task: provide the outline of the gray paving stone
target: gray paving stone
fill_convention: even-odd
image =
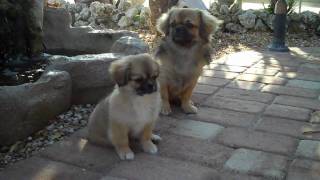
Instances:
[[[198,81],[199,84],[205,84],[213,86],[223,86],[229,83],[231,80],[219,78],[207,77],[201,76]]]
[[[221,89],[214,95],[218,96],[230,98],[245,100],[252,101],[262,102],[266,103],[271,102],[274,98],[275,96],[272,94],[259,92],[257,91],[251,91],[239,89],[224,88],[222,89]]]
[[[255,52],[251,52],[247,51],[245,52],[241,52],[232,54],[227,56],[224,62],[224,64],[228,65],[239,66],[248,67],[259,61],[262,56],[259,53]]]
[[[263,86],[265,86],[265,84],[256,82],[243,81],[237,80],[235,80],[233,81],[225,87],[232,88],[234,88],[241,89],[257,91],[261,89],[262,89]]]
[[[262,92],[269,92],[271,93],[285,95],[298,96],[312,98],[318,97],[319,93],[315,90],[308,89],[302,88],[290,87],[278,85],[268,85],[263,87]]]
[[[320,79],[320,76],[315,74],[311,74],[299,72],[279,72],[276,76],[285,78],[296,79],[311,81],[318,81],[319,83]]]
[[[253,149],[260,150],[268,152],[279,153],[286,155],[290,155],[295,149],[297,143],[296,139],[286,136],[258,131],[248,130],[241,128],[227,128],[220,134],[219,134],[216,141],[225,145],[231,146],[236,148],[241,147]]]
[[[291,106],[305,108],[316,110],[320,109],[320,100],[309,99],[305,98],[289,96],[281,95],[282,96],[277,96],[274,102],[274,103],[279,104]]]
[[[313,161],[309,160],[301,159],[295,159],[290,166],[289,171],[287,176],[287,180],[319,180],[320,178],[320,170],[319,172],[320,166],[320,162]]]
[[[281,180],[285,178],[286,170],[287,158],[283,156],[277,155],[272,154],[259,151],[250,150],[246,149],[237,149],[233,154],[230,159],[226,162],[225,166],[225,169],[244,174],[249,174],[262,176],[269,179]]]
[[[291,119],[302,121],[308,121],[310,116],[311,111],[307,109],[295,107],[282,105],[275,104],[271,104],[273,105],[268,106],[264,113],[264,115],[268,115],[270,116],[286,118]]]
[[[298,70],[298,72],[305,73],[309,73],[316,74],[320,75],[320,64],[312,63],[304,63],[306,64],[302,64]]]
[[[207,85],[197,84],[194,90],[193,91],[194,93],[205,94],[207,95],[212,94],[219,89],[218,88],[218,87],[211,86]]]
[[[220,172],[219,175],[218,179],[212,179],[215,180],[264,180],[266,179],[260,176],[261,177],[259,177],[243,174],[236,173],[228,171],[223,171],[225,172]]]
[[[0,172],[0,179],[5,180],[49,180],[53,179],[62,180],[81,180],[96,179],[100,179],[103,175],[96,173],[92,172],[87,169],[74,166],[38,157],[31,157],[31,158],[19,162],[9,167],[2,172]]]
[[[197,114],[193,114],[187,115],[186,118],[200,120],[201,121],[211,122],[216,123],[222,125],[228,125],[234,126],[247,127],[253,124],[256,120],[256,119],[255,115],[247,113],[231,111],[218,109],[203,107],[199,109]],[[185,117],[181,117],[184,118],[185,118]]]
[[[204,70],[202,74],[202,76],[212,77],[217,78],[229,79],[233,79],[239,75],[239,73],[229,72],[222,71],[212,70]]]
[[[224,128],[223,126],[211,123],[204,122],[191,120],[178,120],[176,126],[171,129],[170,132],[174,133],[174,134],[186,136],[196,138],[205,140],[206,139],[212,139],[216,137],[216,135],[220,133]]]
[[[313,159],[318,160],[320,160],[320,141],[308,140],[301,140],[299,143],[296,153],[296,156],[301,157]]]
[[[277,56],[274,57],[276,58],[268,59],[258,62],[261,63],[269,65],[288,66],[297,67],[302,63],[298,61],[294,58],[289,58],[288,60],[288,57],[284,57],[280,58],[278,54]]]
[[[251,74],[262,75],[272,76],[276,74],[276,72],[277,74],[279,70],[275,69],[271,69],[255,68],[250,68],[243,73],[247,74]]]
[[[191,99],[196,105],[201,104],[208,96],[209,98],[209,95],[197,93],[193,93]]]
[[[320,90],[320,82],[308,81],[303,80],[299,80],[293,79],[295,80],[289,80],[286,86],[293,87],[305,88],[307,89]]]
[[[252,74],[242,74],[237,77],[238,80],[249,81],[253,82],[257,82],[269,84],[281,85],[285,84],[287,80],[283,78],[271,76],[254,75]]]
[[[154,156],[145,154],[141,154],[136,156],[134,161],[124,161],[120,163],[116,164],[109,174],[112,176],[127,178],[131,180],[140,180],[144,179],[149,180],[162,180],[166,179],[171,180],[181,179],[186,180],[208,180],[217,179],[214,177],[218,177],[218,173],[215,170],[189,162],[171,159],[158,156]]]
[[[258,63],[251,67],[257,68],[270,69],[277,70],[285,72],[292,72],[297,71],[297,67],[287,66],[282,65],[270,64],[265,64],[261,62]]]
[[[167,134],[162,137],[164,139],[158,144],[160,155],[162,156],[185,161],[190,161],[201,165],[206,166],[217,169],[220,169],[228,158],[229,158],[234,150],[231,148],[226,147],[218,144],[214,144],[207,141],[194,138],[187,137],[170,134]]]
[[[236,111],[252,113],[258,113],[263,111],[267,104],[262,103],[253,101],[248,101],[236,99],[228,98],[224,97],[210,96],[203,104],[207,106],[212,107],[224,109],[227,109]]]
[[[109,170],[116,163],[120,161],[120,160],[112,147],[101,147],[94,145],[90,143],[85,139],[74,137],[68,139],[53,145],[53,146],[48,148],[40,154],[43,157],[73,165],[84,168],[94,171],[99,172],[105,172]]]
[[[308,131],[315,129],[320,129],[320,125],[315,125],[308,123],[299,121],[270,117],[262,117],[262,119],[256,127],[257,130],[261,130],[269,132],[277,133],[299,138],[320,139],[320,135],[317,133],[304,134],[303,132]]]
[[[210,64],[204,67],[204,69],[218,70],[223,71],[234,72],[239,73],[243,72],[247,69],[246,67],[236,66],[225,65],[217,64]]]

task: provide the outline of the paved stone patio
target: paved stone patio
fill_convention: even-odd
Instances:
[[[63,180],[99,179],[104,180],[205,180],[259,180],[263,179],[290,180],[320,180],[320,124],[310,122],[311,114],[320,109],[320,48],[292,48],[290,53],[277,53],[250,51],[233,54],[214,61],[206,68],[193,95],[194,102],[200,107],[197,115],[186,115],[177,110],[170,117],[161,117],[157,124],[156,131],[163,139],[159,144],[159,155],[150,155],[143,153],[137,144],[133,144],[133,149],[136,153],[135,161],[120,161],[113,149],[98,147],[89,144],[85,138],[86,129],[81,130],[63,141],[55,144],[29,159],[17,163],[0,172],[0,179],[7,180],[33,179],[40,180],[54,179]],[[306,130],[319,130],[313,133],[302,133]]]

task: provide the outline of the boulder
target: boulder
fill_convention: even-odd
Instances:
[[[239,15],[238,17],[241,24],[242,25],[247,29],[251,29],[255,27],[256,18],[257,16],[251,11],[245,11],[245,12]]]
[[[311,27],[315,29],[320,25],[320,18],[317,13],[316,13],[309,11],[305,11],[301,13],[301,18],[303,23],[307,25],[309,27]]]
[[[219,14],[220,13],[222,15],[228,15],[229,13],[229,9],[227,5],[224,4],[220,6]]]
[[[149,48],[147,44],[143,41],[141,39],[128,36],[125,36],[121,38],[114,43],[111,49],[111,52],[118,53],[124,53],[128,55],[138,54],[143,53],[147,53],[149,52]]]
[[[255,24],[254,30],[257,31],[267,31],[268,29],[268,27],[263,23],[261,19],[257,19],[256,26]]]
[[[59,70],[68,72],[70,74],[72,82],[72,104],[86,104],[97,103],[100,99],[108,94],[112,88],[113,88],[114,84],[110,77],[108,70],[110,63],[115,60],[119,59],[124,56],[123,54],[105,53],[106,54],[86,55],[80,55],[71,57],[63,56],[56,55],[49,58],[50,66],[47,67],[46,71],[55,70]]]
[[[116,31],[111,29],[101,30],[95,30],[89,26],[81,27],[70,27],[70,16],[66,9],[58,8],[46,8],[44,19],[44,44],[46,48],[46,52],[50,54],[67,55],[91,54],[104,53],[110,52],[110,49],[116,40],[123,36],[130,36],[137,37],[137,33],[125,30]]]
[[[315,33],[320,36],[320,26],[319,24],[318,28],[317,28]]]
[[[131,7],[132,7],[132,4],[127,0],[120,0],[119,2],[118,9],[125,12],[126,11]]]
[[[225,27],[228,32],[235,33],[242,33],[246,31],[246,29],[240,25],[235,23],[227,23]]]
[[[90,9],[86,7],[87,8],[82,9],[82,10],[79,15],[81,17],[79,19],[84,21],[88,21],[89,17],[90,19],[91,13]]]
[[[71,104],[71,80],[69,74],[66,72],[53,70],[55,71],[48,71],[42,75],[40,79],[34,83],[29,83],[17,86],[0,86],[0,100],[1,104],[0,111],[0,145],[10,145],[18,140],[23,139],[45,127],[50,121],[63,112],[68,110]]]
[[[133,24],[133,20],[126,16],[122,16],[119,21],[118,24],[118,25],[120,28],[124,28],[129,26]]]

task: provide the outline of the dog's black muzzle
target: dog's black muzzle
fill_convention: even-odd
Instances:
[[[184,26],[182,25],[180,25],[176,27],[173,34],[173,41],[178,44],[182,45],[186,45],[191,43],[193,38],[193,35],[189,33],[188,29]]]
[[[136,89],[137,94],[141,96],[145,95],[146,94],[150,94],[156,91],[157,91],[157,82],[155,81],[145,81],[147,82],[143,82],[140,86],[140,87]]]

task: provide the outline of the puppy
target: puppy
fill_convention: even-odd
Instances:
[[[172,112],[171,111],[170,102],[178,100],[181,105],[182,110],[186,113],[196,113],[197,109],[190,100],[194,88],[202,71],[203,66],[209,63],[211,59],[211,36],[217,29],[221,21],[201,10],[188,8],[173,8],[167,13],[162,15],[157,22],[157,30],[165,35],[156,51],[155,56],[160,64],[160,77],[159,79],[161,88],[162,106],[161,113],[166,115]]]
[[[149,56],[151,55],[143,54],[138,55],[128,56],[123,59],[113,62],[110,67],[109,71],[116,84],[115,88],[111,94],[97,105],[89,118],[88,133],[88,140],[93,143],[102,145],[111,144],[113,145],[121,160],[129,160],[134,159],[134,154],[129,146],[129,137],[139,138],[144,151],[152,154],[157,153],[157,146],[150,140],[154,139],[159,140],[158,136],[152,134],[153,129],[160,112],[161,106],[161,100],[159,88],[158,77],[160,72],[158,63]]]

